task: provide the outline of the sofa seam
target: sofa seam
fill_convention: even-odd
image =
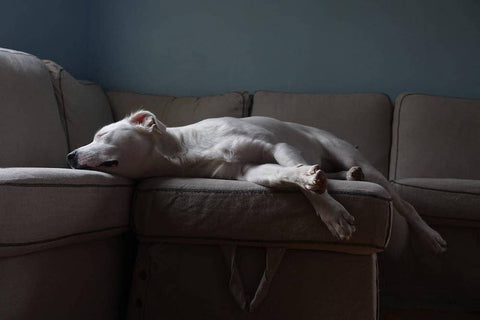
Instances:
[[[396,181],[392,181],[392,183],[402,186],[407,187],[420,189],[447,193],[462,194],[471,195],[480,196],[480,193],[465,192],[461,191],[457,191],[438,189],[432,188],[419,186],[411,185],[403,183],[400,183]]]
[[[389,105],[389,109],[390,121],[389,120],[390,128],[390,142],[388,150],[387,163],[387,170],[386,172],[387,176],[390,176],[390,165],[392,149],[393,131],[393,125],[395,108],[394,103],[388,94],[384,93],[382,93],[386,98]]]
[[[394,169],[394,177],[392,178],[396,179],[397,178],[398,166],[399,148],[400,142],[400,135],[401,115],[401,111],[403,106],[403,102],[405,98],[409,96],[415,94],[413,93],[405,93],[401,98],[399,102],[398,115],[397,123],[396,148],[395,160]]]
[[[385,246],[375,245],[363,243],[344,243],[333,241],[328,241],[320,240],[316,241],[312,240],[272,240],[250,239],[239,239],[220,237],[207,237],[185,236],[171,236],[149,235],[142,233],[137,233],[137,236],[143,237],[145,238],[163,240],[163,242],[168,242],[176,239],[197,240],[215,241],[238,242],[248,242],[272,244],[293,243],[320,244],[324,244],[344,246],[371,247],[378,249],[385,249]]]
[[[97,233],[100,233],[106,231],[112,231],[110,230],[129,228],[129,227],[128,223],[127,225],[108,227],[100,229],[69,234],[53,238],[50,238],[36,241],[24,242],[12,243],[4,242],[0,242],[0,248],[3,247],[15,247],[32,245],[48,243],[66,239],[79,236]]]
[[[437,216],[422,214],[420,215],[423,217],[437,219],[453,220],[460,221],[478,222],[480,222],[480,219],[462,218],[455,217]]]
[[[302,194],[295,190],[273,190],[275,191],[267,190],[220,190],[198,189],[188,189],[166,188],[152,188],[150,189],[137,189],[136,191],[141,193],[156,192],[163,192],[190,193],[205,193],[228,194],[266,194],[270,195],[281,194]],[[377,199],[386,201],[390,201],[393,199],[380,196],[369,194],[364,194],[347,192],[337,191],[329,191],[329,194],[338,194],[356,196],[363,196]]]
[[[62,188],[69,187],[73,188],[82,187],[95,187],[106,188],[113,187],[115,188],[126,187],[130,188],[134,186],[130,185],[120,184],[105,185],[91,184],[54,184],[34,183],[0,183],[0,187],[6,186],[9,187],[37,187],[58,188]]]
[[[142,233],[137,233],[138,236],[151,239],[155,239],[164,240],[163,242],[168,242],[177,239],[196,240],[217,241],[240,242],[270,243],[274,244],[279,243],[295,243],[318,244],[322,244],[322,243],[331,245],[346,246],[371,247],[377,249],[385,249],[385,246],[366,244],[368,243],[343,243],[334,241],[314,240],[272,240],[250,239],[239,239],[219,237],[206,237],[184,236],[163,236],[149,235]]]
[[[245,91],[241,91],[243,92],[240,92],[242,99],[242,113],[241,118],[246,117],[248,105],[247,107],[247,98],[245,96],[246,92]]]
[[[59,87],[61,94],[62,106],[61,104],[62,115],[64,119],[65,127],[65,131],[67,143],[67,147],[69,152],[71,151],[70,134],[66,110],[64,93],[63,86],[63,74],[65,70],[62,68],[59,72]]]
[[[452,99],[470,101],[477,101],[480,99],[476,98],[470,98],[454,96],[442,95],[429,94],[425,93],[413,92],[408,92],[404,94],[407,95],[413,95],[426,96],[436,98],[441,98]]]
[[[393,222],[393,205],[391,201],[388,204],[388,208],[387,210],[389,214],[388,216],[388,220],[387,224],[388,224],[386,233],[384,245],[386,249],[391,239],[392,234]]]
[[[293,95],[374,95],[383,96],[383,95],[389,98],[390,99],[389,95],[387,93],[380,91],[365,91],[343,92],[339,91],[333,92],[312,92],[310,91],[304,92],[286,91],[268,90],[261,89],[253,91],[253,94],[262,93],[284,94]]]

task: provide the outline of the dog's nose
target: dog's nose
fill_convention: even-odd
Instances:
[[[77,153],[78,152],[74,151],[70,153],[69,153],[66,158],[68,165],[72,168],[77,168],[78,166],[78,160]]]

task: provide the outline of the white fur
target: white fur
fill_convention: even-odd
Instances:
[[[447,243],[423,221],[412,206],[400,198],[380,172],[373,167],[352,145],[323,130],[294,123],[284,122],[265,117],[207,119],[188,126],[167,128],[149,111],[139,111],[124,119],[103,128],[95,135],[93,142],[72,152],[68,157],[72,167],[100,170],[132,178],[140,178],[154,176],[179,176],[245,180],[265,186],[276,188],[295,185],[300,188],[333,235],[340,239],[349,239],[355,230],[354,219],[341,204],[332,198],[325,189],[327,177],[354,180],[362,170],[366,180],[380,184],[390,193],[394,206],[435,252],[443,252]]]

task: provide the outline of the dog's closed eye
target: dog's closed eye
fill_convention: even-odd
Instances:
[[[100,132],[102,133],[97,133],[94,138],[94,140],[98,140],[105,136],[108,132]]]
[[[119,163],[117,160],[108,160],[110,161],[106,161],[100,164],[99,166],[108,167],[114,167],[118,166],[118,162]]]

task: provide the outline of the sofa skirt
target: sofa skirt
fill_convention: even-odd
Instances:
[[[234,243],[221,244],[176,243],[160,241],[156,242],[140,242],[129,303],[128,320],[147,319],[177,320],[184,319],[290,319],[350,319],[377,319],[378,292],[377,277],[377,257],[375,253],[360,255],[314,250],[293,249],[241,246]]]

